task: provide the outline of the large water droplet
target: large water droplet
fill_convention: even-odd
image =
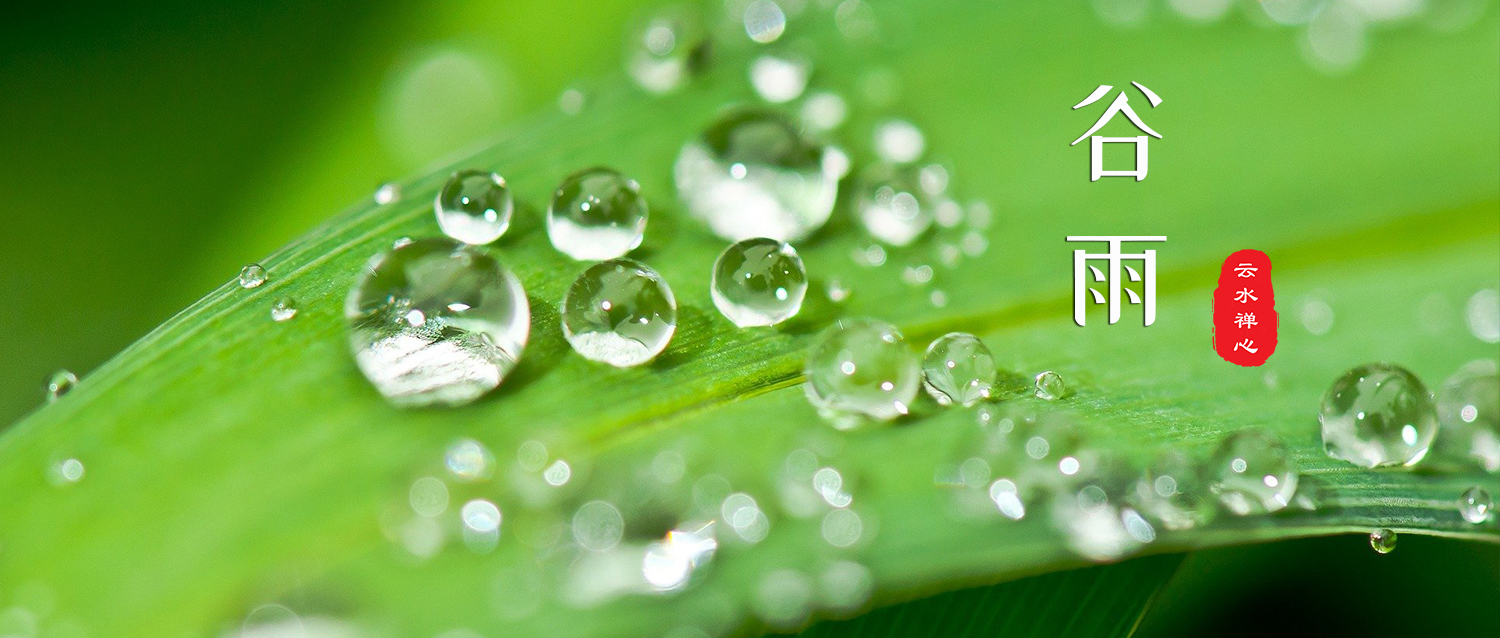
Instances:
[[[630,259],[620,258],[595,264],[583,272],[570,287],[562,302],[562,324],[564,335],[575,350],[586,358],[618,367],[630,367],[650,361],[666,347],[675,331],[677,320],[677,305],[671,289],[657,272],[644,264]]]
[[[249,289],[259,287],[267,281],[267,274],[264,268],[257,264],[250,264],[243,267],[238,276],[238,283],[242,288]]]
[[[673,6],[659,13],[643,24],[627,42],[627,69],[634,80],[644,89],[653,93],[666,93],[679,87],[702,66],[707,58],[710,47],[702,17],[694,6]]]
[[[1229,510],[1238,515],[1260,514],[1278,511],[1288,506],[1296,491],[1299,477],[1295,465],[1279,439],[1266,432],[1255,430],[1236,432],[1225,439],[1206,465],[1206,476],[1210,482],[1209,488]]]
[[[1401,367],[1379,363],[1355,367],[1337,379],[1324,395],[1319,415],[1325,449],[1330,456],[1365,467],[1415,464],[1426,455],[1438,430],[1436,414],[1431,395],[1415,375]]]
[[[493,256],[444,238],[421,239],[373,258],[364,269],[346,301],[345,315],[350,327],[350,345],[360,369],[381,394],[398,406],[457,405],[470,402],[497,386],[517,364],[528,338],[530,317],[528,301],[518,279]]]
[[[1385,554],[1389,553],[1395,549],[1397,542],[1397,535],[1395,531],[1388,529],[1378,529],[1370,533],[1369,538],[1370,545],[1374,551],[1380,554]]]
[[[795,125],[777,113],[754,110],[730,110],[700,136],[684,144],[673,168],[677,192],[689,211],[720,237],[733,241],[757,237],[768,237],[785,241],[800,240],[826,224],[837,194],[837,178],[826,173],[823,161],[824,149],[803,138]]]
[[[1468,489],[1461,496],[1459,502],[1459,512],[1464,520],[1473,524],[1481,524],[1490,519],[1492,515],[1493,503],[1491,495],[1481,487],[1476,486]]]
[[[921,383],[920,362],[908,347],[901,333],[893,325],[873,319],[858,318],[842,321],[825,331],[808,355],[805,366],[805,389],[810,402],[840,430],[858,426],[862,417],[883,421],[907,414]]]
[[[738,327],[774,325],[795,316],[801,308],[808,287],[806,271],[802,260],[795,249],[785,242],[767,238],[752,238],[730,245],[717,257],[711,277],[711,297],[721,313]]]
[[[1064,397],[1067,392],[1067,387],[1063,378],[1056,372],[1049,370],[1036,375],[1034,379],[1034,394],[1037,398],[1049,401],[1055,401]]]
[[[1466,458],[1476,461],[1486,470],[1492,472],[1500,471],[1500,372],[1493,360],[1477,360],[1466,365],[1446,381],[1438,393],[1436,407],[1440,429],[1437,444],[1447,458]]]
[[[46,384],[46,399],[48,403],[56,402],[60,398],[72,390],[78,384],[78,377],[70,371],[64,369],[54,372],[49,378]]]
[[[1189,457],[1178,451],[1169,451],[1158,458],[1149,465],[1135,485],[1129,500],[1147,516],[1157,521],[1167,530],[1183,530],[1195,527],[1209,520],[1215,511],[1214,502],[1202,480],[1198,467]]]
[[[955,332],[944,335],[935,340],[929,345],[923,362],[924,386],[927,391],[939,404],[948,405],[956,403],[968,407],[990,397],[997,370],[992,354],[978,338],[968,333]]]
[[[875,165],[861,175],[857,211],[862,225],[871,236],[887,244],[901,246],[909,245],[933,225],[936,201],[920,187],[918,173],[908,169],[899,169],[886,165]]]
[[[476,170],[466,170],[453,174],[438,194],[434,203],[436,217],[442,231],[450,237],[470,245],[490,244],[504,234],[509,227],[513,212],[512,195],[504,179],[496,173]]]
[[[648,219],[648,207],[636,182],[611,169],[605,168],[590,168],[575,173],[565,179],[553,195],[547,214],[547,229],[552,245],[560,251],[577,260],[600,260],[620,257],[641,245]]]

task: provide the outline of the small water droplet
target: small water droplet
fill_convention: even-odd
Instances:
[[[923,362],[924,388],[941,405],[960,404],[968,408],[990,397],[997,369],[991,352],[977,337],[968,333],[955,332],[946,334],[933,341],[928,347]]]
[[[857,248],[852,251],[851,257],[856,264],[863,266],[872,268],[881,266],[885,264],[887,260],[887,254],[884,248],[878,244],[872,244],[862,249]]]
[[[1281,510],[1288,506],[1297,488],[1299,477],[1295,464],[1279,439],[1267,432],[1256,430],[1246,430],[1227,436],[1206,465],[1205,476],[1210,482],[1208,487],[1230,511],[1238,515],[1264,514]]]
[[[250,264],[243,267],[238,276],[239,285],[243,288],[250,289],[258,287],[265,283],[268,278],[267,273],[263,267],[257,264]]]
[[[457,405],[467,403],[495,388],[518,363],[530,330],[529,304],[519,280],[500,262],[488,254],[443,238],[422,239],[376,257],[363,269],[346,302],[345,315],[350,327],[350,345],[360,369],[381,394],[398,406]]]
[[[807,86],[810,73],[810,63],[804,58],[769,53],[759,56],[750,63],[749,76],[752,87],[761,98],[772,104],[779,104],[791,101],[801,96]]]
[[[852,292],[848,285],[838,278],[829,278],[825,284],[825,288],[828,299],[834,303],[842,303],[848,299]]]
[[[1311,67],[1330,75],[1339,75],[1354,69],[1365,56],[1368,48],[1367,22],[1359,11],[1342,2],[1325,2],[1303,31],[1301,42],[1303,55]]]
[[[379,205],[387,205],[398,201],[401,195],[400,186],[394,182],[387,182],[378,187],[373,196],[374,202]]]
[[[653,459],[651,469],[653,476],[660,482],[664,484],[674,484],[681,480],[686,472],[686,462],[682,455],[674,451],[669,450],[658,453]]]
[[[732,242],[760,236],[787,241],[800,240],[826,224],[836,199],[838,179],[826,173],[823,165],[824,147],[805,140],[790,121],[775,112],[743,109],[728,112],[702,134],[684,144],[674,166],[674,179],[678,194],[690,212],[719,236]]]
[[[85,466],[81,461],[75,458],[67,458],[57,461],[50,469],[49,477],[54,485],[64,485],[76,483],[83,479],[85,472]]]
[[[661,94],[677,89],[694,73],[702,67],[710,48],[705,25],[696,7],[680,5],[665,9],[640,26],[627,42],[627,69],[636,83],[649,92]]]
[[[554,487],[559,487],[568,483],[572,476],[572,467],[566,460],[558,459],[550,465],[542,472],[544,481]]]
[[[933,290],[929,296],[929,301],[934,308],[942,308],[948,306],[948,296],[946,292],[940,289],[938,290]]]
[[[496,173],[477,170],[463,170],[452,175],[436,197],[434,206],[437,222],[445,235],[470,245],[482,245],[494,242],[508,230],[513,212],[512,196],[506,181]]]
[[[826,542],[835,547],[844,548],[852,546],[861,540],[864,532],[863,519],[852,509],[834,509],[825,514],[821,522],[820,528],[822,537]]]
[[[1378,529],[1371,532],[1369,536],[1369,541],[1371,546],[1374,551],[1380,554],[1385,554],[1389,553],[1395,549],[1397,542],[1397,534],[1393,530],[1387,529]]]
[[[574,87],[570,87],[561,92],[558,99],[558,106],[561,112],[567,115],[576,115],[582,111],[586,105],[587,101],[587,96],[581,89]]]
[[[810,402],[840,430],[858,426],[862,417],[885,421],[907,414],[921,383],[921,368],[916,355],[909,350],[902,335],[894,326],[878,320],[860,318],[842,321],[825,331],[808,355],[805,368],[805,389]]]
[[[801,573],[791,569],[784,569],[769,573],[762,577],[756,589],[752,603],[755,613],[765,622],[775,628],[790,629],[805,622],[811,611],[811,600],[814,592],[809,578]]]
[[[822,572],[817,589],[821,604],[835,613],[847,615],[857,611],[867,602],[874,588],[874,579],[869,569],[858,563],[847,561],[840,561],[830,565]]]
[[[49,377],[45,387],[46,395],[46,400],[49,404],[55,402],[74,388],[78,383],[78,377],[70,371],[63,369],[55,372]]]
[[[1327,301],[1319,296],[1312,296],[1303,300],[1299,313],[1300,320],[1304,328],[1312,335],[1319,336],[1327,334],[1331,329],[1334,323],[1334,311]]]
[[[899,169],[886,165],[874,165],[861,174],[856,208],[861,224],[871,236],[889,245],[898,246],[909,245],[928,230],[933,225],[936,202],[917,182],[917,175],[909,169]]]
[[[1481,487],[1476,486],[1468,489],[1461,496],[1459,502],[1459,512],[1464,520],[1473,524],[1481,524],[1490,519],[1492,515],[1493,503],[1491,495]]]
[[[574,259],[593,261],[620,257],[641,245],[649,216],[647,202],[641,194],[637,183],[612,169],[597,167],[579,171],[566,178],[554,193],[547,212],[547,228],[549,239],[555,248]]]
[[[1435,407],[1427,389],[1411,372],[1398,366],[1378,363],[1355,367],[1336,380],[1323,396],[1319,415],[1324,446],[1330,456],[1364,467],[1374,467],[1415,464],[1425,457],[1438,430]]]
[[[447,508],[449,501],[449,494],[446,484],[434,477],[421,477],[412,483],[408,492],[408,501],[413,511],[422,517],[434,518],[442,514]]]
[[[924,263],[910,263],[902,270],[902,280],[909,285],[916,286],[923,286],[931,282],[934,274],[932,267]]]
[[[546,445],[539,441],[529,440],[522,443],[517,450],[517,463],[523,469],[530,472],[539,472],[544,468],[550,457]]]
[[[402,236],[392,241],[392,250],[399,249],[412,244],[414,240],[408,236]]]
[[[1049,401],[1056,401],[1066,396],[1068,390],[1065,381],[1058,373],[1048,370],[1036,375],[1034,381],[1034,394],[1037,398]]]
[[[725,497],[719,508],[721,519],[740,539],[748,543],[757,543],[766,538],[770,529],[770,520],[752,496],[742,492],[736,492]]]
[[[910,122],[902,119],[888,119],[876,125],[874,135],[874,149],[879,158],[891,164],[906,164],[914,162],[921,158],[926,148],[925,138],[921,130]]]
[[[656,271],[637,261],[621,258],[598,263],[585,270],[569,288],[562,305],[562,324],[564,335],[575,351],[586,358],[618,367],[629,367],[648,362],[665,349],[675,332],[677,321],[677,305],[671,289]]]
[[[589,550],[602,552],[611,549],[619,543],[623,535],[625,524],[620,512],[612,503],[596,500],[583,504],[575,513],[572,523],[572,532],[575,540],[583,547]]]
[[[976,231],[970,231],[964,235],[961,241],[960,246],[965,255],[972,257],[977,257],[983,255],[987,250],[989,243],[986,237],[982,234]]]
[[[778,324],[796,315],[801,308],[808,285],[805,267],[796,250],[788,243],[766,238],[753,238],[734,243],[726,248],[715,261],[711,279],[711,297],[718,310],[738,327],[766,326]]]
[[[743,10],[743,23],[746,33],[751,40],[757,43],[764,44],[773,42],[780,38],[786,28],[786,15],[782,8],[775,2],[771,0],[754,0]]]
[[[494,460],[489,450],[476,440],[466,438],[457,440],[448,447],[444,456],[444,464],[455,478],[465,482],[472,482],[486,479],[491,475]]]
[[[1467,364],[1445,382],[1437,394],[1436,407],[1440,430],[1436,442],[1445,458],[1473,460],[1489,472],[1500,472],[1500,369],[1493,360],[1477,360]]]
[[[277,299],[270,308],[270,316],[274,322],[284,322],[292,319],[297,316],[298,310],[295,300],[289,297],[283,297]]]
[[[838,94],[828,91],[818,91],[809,95],[801,106],[800,117],[804,125],[810,133],[820,134],[827,133],[841,127],[847,117],[848,109],[846,100]]]
[[[1500,292],[1495,289],[1482,289],[1471,296],[1466,305],[1466,317],[1470,330],[1474,337],[1487,343],[1500,343]]]
[[[486,534],[498,531],[502,521],[502,514],[499,508],[492,502],[482,499],[474,499],[464,504],[459,512],[465,528],[482,534]]]

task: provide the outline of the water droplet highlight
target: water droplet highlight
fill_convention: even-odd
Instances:
[[[808,355],[805,366],[805,390],[810,402],[840,430],[858,426],[863,418],[885,421],[907,414],[922,381],[919,359],[910,350],[900,332],[893,325],[873,319],[858,318],[842,321],[825,331]]]
[[[795,249],[785,242],[767,238],[753,238],[731,244],[716,259],[711,278],[711,297],[718,310],[738,327],[768,326],[780,323],[796,315],[802,306],[808,286],[806,271],[802,260]]]
[[[374,257],[362,271],[346,302],[345,315],[349,325],[351,349],[362,372],[383,396],[397,406],[462,405],[495,388],[517,364],[527,341],[530,324],[529,304],[518,279],[493,256],[447,239],[430,237]]]
[[[569,288],[562,303],[562,326],[565,337],[576,352],[588,359],[618,367],[629,367],[648,362],[665,349],[674,334],[677,322],[677,305],[671,289],[657,272],[644,264],[627,258],[620,258],[598,263],[586,269]]]
[[[64,369],[54,372],[49,378],[46,384],[46,399],[47,403],[53,403],[72,390],[78,384],[78,377],[70,371]]]
[[[387,205],[396,202],[400,197],[401,193],[399,185],[393,182],[388,182],[378,187],[373,196],[374,202],[379,205]]]
[[[749,68],[749,74],[751,85],[759,96],[766,101],[773,104],[781,104],[793,100],[802,95],[807,86],[810,72],[810,64],[803,58],[773,54],[764,54],[753,60]]]
[[[1466,305],[1466,319],[1472,335],[1476,338],[1487,343],[1500,343],[1500,292],[1495,289],[1482,289],[1471,296]]]
[[[238,282],[241,287],[247,289],[252,289],[260,286],[268,280],[267,273],[263,267],[257,264],[250,264],[243,267],[238,276]]]
[[[472,439],[460,439],[449,446],[445,452],[444,463],[452,475],[460,481],[471,482],[487,479],[491,474],[494,463],[493,457],[487,448],[477,441]]]
[[[555,192],[547,212],[547,232],[552,245],[558,250],[574,259],[594,261],[620,257],[641,245],[648,220],[649,210],[636,182],[611,169],[597,167],[576,172],[565,179]]]
[[[1299,476],[1294,463],[1279,439],[1269,433],[1257,430],[1236,432],[1225,439],[1206,465],[1206,476],[1210,482],[1209,487],[1227,509],[1241,516],[1279,511],[1289,505],[1298,485]]]
[[[900,119],[891,119],[882,122],[876,126],[874,134],[874,146],[876,154],[884,161],[893,164],[906,164],[914,162],[921,158],[926,148],[925,138],[921,130],[910,122]]]
[[[454,174],[437,194],[434,205],[437,222],[445,235],[467,244],[480,245],[492,243],[508,230],[513,212],[512,195],[505,180],[499,174],[478,170],[464,170]]]
[[[794,124],[777,113],[755,110],[733,110],[723,116],[698,137],[684,144],[674,165],[674,179],[678,195],[690,212],[719,236],[732,242],[762,236],[789,242],[802,239],[823,226],[830,216],[837,193],[837,178],[828,174],[823,165],[824,148],[803,138]]]
[[[929,345],[923,361],[924,385],[927,392],[941,405],[957,404],[969,407],[990,397],[997,369],[991,351],[976,337],[970,333],[954,332],[941,336]]]
[[[1415,464],[1425,457],[1438,430],[1437,418],[1431,395],[1415,375],[1403,368],[1388,364],[1378,363],[1355,367],[1336,380],[1323,396],[1319,417],[1325,449],[1330,456],[1364,467],[1374,467]]]
[[[786,14],[777,3],[771,0],[755,0],[743,9],[743,23],[747,36],[756,43],[765,44],[773,42],[780,38],[786,27]]]

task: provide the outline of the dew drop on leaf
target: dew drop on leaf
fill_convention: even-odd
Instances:
[[[650,361],[666,348],[675,331],[677,323],[677,304],[671,289],[659,273],[642,263],[626,258],[620,258],[598,263],[585,270],[570,287],[563,299],[561,317],[563,333],[574,350],[587,359],[619,367],[631,367]]]

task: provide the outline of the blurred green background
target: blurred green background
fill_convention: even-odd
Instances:
[[[487,134],[537,109],[553,108],[562,89],[619,72],[623,31],[644,3],[615,0],[568,4],[542,0],[300,3],[283,0],[200,3],[169,0],[129,4],[93,2],[28,7],[0,22],[0,205],[10,228],[8,249],[0,253],[0,352],[0,423],[11,422],[41,403],[44,377],[59,367],[85,373],[241,268],[370,193],[383,181],[411,175],[483,142]],[[1218,550],[1193,557],[1142,628],[1148,635],[1241,632],[1270,606],[1321,620],[1312,627],[1329,630],[1471,628],[1475,609],[1500,599],[1500,554],[1496,548],[1435,539],[1406,539],[1395,556],[1377,557],[1353,537]],[[1494,3],[1480,0],[1342,0],[1322,10],[1352,12],[1365,24],[1357,43],[1341,37],[1337,24],[1281,27],[1251,0],[1097,0],[1059,3],[1058,13],[1092,49],[1073,52],[1080,68],[1115,51],[1177,40],[1183,53],[1223,37],[1262,48],[1269,65],[1304,64],[1306,82],[1345,84],[1354,110],[1361,91],[1405,91],[1381,84],[1381,72],[1403,64],[1390,53],[1406,46],[1440,46],[1455,38],[1486,43],[1489,59],[1462,57],[1432,81],[1467,83],[1478,104],[1438,104],[1409,118],[1453,117],[1472,122],[1480,169],[1500,174],[1495,122],[1500,111],[1500,23]],[[1164,97],[1187,106],[1189,72]],[[937,139],[954,139],[957,124],[929,122]],[[920,90],[902,96],[909,111],[920,112]],[[1089,88],[1069,85],[1056,92],[1075,101]],[[1278,11],[1323,3],[1272,0]],[[1004,50],[998,43],[967,43],[965,51]],[[1267,100],[1295,101],[1295,86]],[[1218,140],[1232,156],[1235,131]],[[1001,54],[975,64],[1004,64]],[[1201,95],[1190,108],[1212,108]],[[1057,101],[1052,95],[1013,99]]]

